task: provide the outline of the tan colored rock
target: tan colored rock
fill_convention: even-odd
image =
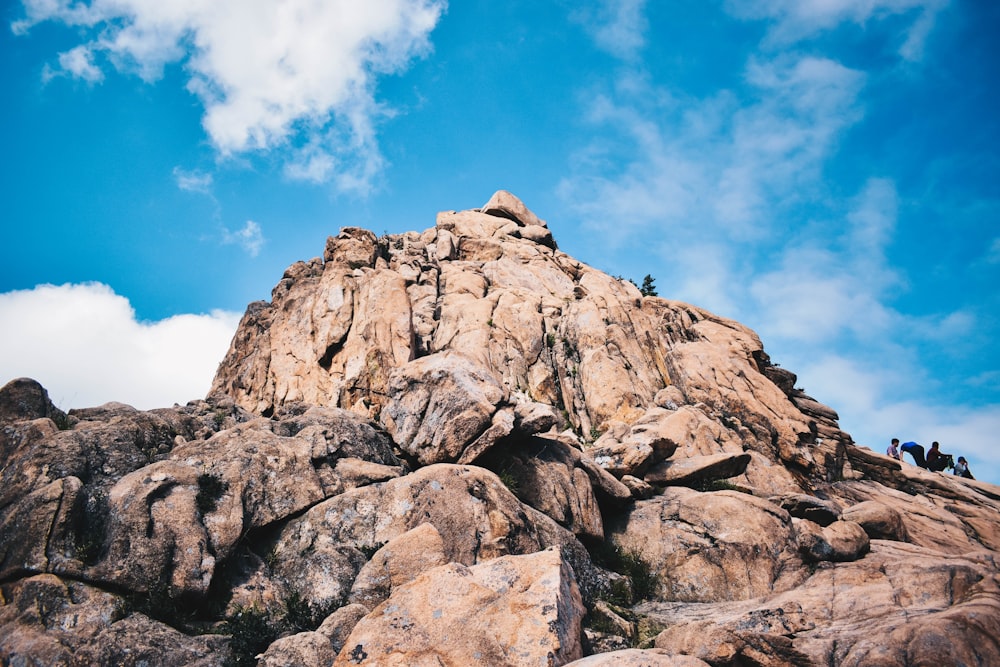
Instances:
[[[423,572],[430,569],[447,563],[444,553],[443,542],[440,534],[432,524],[424,523],[409,531],[388,541],[385,546],[379,549],[361,569],[352,586],[349,600],[353,603],[359,603],[371,609],[389,597],[393,589],[405,584]]]
[[[685,458],[664,461],[648,471],[644,477],[645,482],[656,485],[679,486],[689,486],[736,477],[743,474],[751,460],[751,455],[746,453],[739,454],[723,454]]]
[[[796,518],[807,519],[821,526],[827,526],[841,518],[841,508],[837,503],[806,494],[784,494],[779,496],[772,496],[769,500],[785,509],[791,516]]]
[[[580,538],[598,540],[604,539],[604,526],[594,487],[607,489],[620,498],[622,493],[615,487],[610,487],[601,480],[596,483],[583,464],[583,458],[579,451],[557,440],[536,437],[532,438],[519,438],[492,452],[481,460],[481,464],[491,469],[501,471],[504,479],[510,480],[513,489],[519,499],[550,517]]]
[[[808,579],[808,585],[752,600],[704,605],[647,604],[643,612],[666,629],[657,636],[656,645],[667,650],[694,655],[712,664],[740,663],[789,665],[832,664],[848,667],[913,664],[993,664],[1000,655],[998,638],[1000,598],[996,571],[991,558],[978,554],[948,557],[928,549],[896,542],[873,540],[871,553],[856,562],[823,565]]]
[[[625,649],[606,653],[597,654],[569,663],[566,667],[709,667],[708,663],[695,657],[680,655],[673,655],[661,649]]]
[[[836,521],[825,527],[805,519],[793,519],[796,533],[796,542],[803,557],[809,561],[832,561],[837,562],[858,560],[869,550],[869,539],[863,528],[852,521]]]
[[[843,512],[841,518],[859,524],[872,539],[881,539],[903,541],[907,541],[907,533],[899,511],[883,503],[874,500],[862,502],[847,508]]]
[[[277,576],[312,604],[324,606],[347,596],[365,560],[361,550],[377,550],[393,539],[423,524],[431,524],[441,536],[444,554],[448,561],[469,565],[506,555],[532,553],[552,545],[562,545],[565,538],[544,523],[552,521],[540,513],[528,514],[524,507],[493,473],[479,467],[438,464],[422,468],[402,478],[346,492],[316,505],[300,517],[289,522],[280,533],[274,550]]]
[[[621,478],[622,483],[626,485],[633,497],[637,499],[647,499],[655,495],[656,491],[654,487],[643,480],[629,475],[626,475]]]
[[[479,210],[486,214],[506,218],[516,221],[521,226],[529,226],[546,227],[545,222],[541,220],[525,206],[523,202],[511,193],[503,190],[499,190],[493,194],[489,201]]]
[[[334,665],[467,665],[476,664],[505,665],[562,665],[582,657],[581,624],[585,611],[572,571],[555,548],[529,555],[502,557],[471,567],[454,563],[430,570],[394,591],[391,597],[356,625]]]
[[[801,583],[806,575],[796,551],[791,519],[786,512],[768,501],[734,491],[702,493],[683,487],[668,487],[660,496],[637,502],[632,510],[610,522],[607,531],[609,539],[623,550],[638,553],[658,579],[656,598],[664,600],[694,602],[747,599],[790,588]]]
[[[336,655],[328,639],[317,632],[303,632],[280,638],[272,643],[256,662],[256,667],[326,667],[332,664]]]
[[[499,405],[505,398],[504,390],[488,371],[467,358],[454,354],[437,354],[415,360],[393,372],[388,387],[389,399],[381,414],[381,422],[396,442],[423,464],[457,461],[464,450],[489,428]]]

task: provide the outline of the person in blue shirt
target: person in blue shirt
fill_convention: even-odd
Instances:
[[[903,460],[902,453],[909,453],[914,460],[915,464],[920,467],[925,469],[928,467],[925,458],[924,447],[915,442],[910,441],[899,445],[899,455],[897,458],[902,461]],[[898,438],[893,438],[893,444],[898,444]]]

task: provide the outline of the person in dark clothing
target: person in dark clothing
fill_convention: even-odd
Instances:
[[[902,461],[902,453],[909,453],[914,460],[916,465],[926,469],[928,466],[925,458],[924,447],[915,442],[904,442],[900,447],[901,453],[900,458]]]
[[[947,468],[953,465],[952,455],[940,452],[940,446],[938,442],[934,441],[930,449],[927,453],[926,458],[927,468],[934,471],[943,471]]]

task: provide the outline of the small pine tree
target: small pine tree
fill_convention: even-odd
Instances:
[[[655,284],[655,279],[648,273],[644,278],[639,292],[644,296],[657,296],[658,294]]]

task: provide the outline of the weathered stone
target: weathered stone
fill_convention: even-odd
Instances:
[[[389,401],[382,410],[381,421],[394,440],[407,452],[424,464],[456,461],[465,449],[489,428],[499,403],[505,399],[505,392],[488,371],[476,365],[470,360],[455,354],[438,354],[414,360],[392,373],[389,386]]]
[[[468,565],[509,554],[532,553],[553,544],[540,534],[538,516],[529,516],[516,498],[493,473],[479,467],[439,464],[425,467],[398,479],[346,492],[316,505],[300,517],[288,523],[279,535],[274,551],[277,561],[276,574],[313,604],[321,607],[346,597],[365,560],[362,550],[375,551],[391,540],[424,523],[430,523],[440,535],[446,560]]]
[[[903,541],[907,541],[907,533],[899,511],[880,502],[874,500],[861,502],[844,510],[841,516],[842,520],[855,522],[861,526],[871,539],[881,539]]]
[[[797,586],[806,576],[796,552],[791,519],[785,511],[770,502],[733,491],[702,493],[682,487],[668,487],[660,496],[636,502],[634,508],[610,521],[607,529],[608,539],[623,550],[638,554],[657,578],[655,597],[666,600],[697,602],[746,599]]]
[[[28,378],[18,378],[8,382],[0,390],[0,423],[9,423],[19,421],[29,421],[43,418],[66,424],[67,420],[67,415],[56,407],[49,398],[47,390],[35,380]],[[0,456],[7,453],[0,447]]]
[[[804,586],[752,600],[703,605],[645,604],[640,612],[666,629],[656,637],[656,647],[696,656],[712,664],[835,665],[849,667],[914,664],[994,664],[1000,656],[1000,590],[993,561],[975,555],[947,557],[931,550],[897,542],[874,540],[871,551],[863,560],[821,565]]]
[[[526,207],[521,200],[509,192],[500,190],[493,194],[489,201],[480,209],[483,213],[513,220],[523,226],[531,226],[546,227],[545,223]]]
[[[628,488],[632,496],[637,499],[647,499],[652,497],[656,492],[656,488],[643,480],[629,475],[624,475],[621,480]]]
[[[751,459],[751,454],[743,453],[741,454],[720,454],[712,456],[704,456],[664,461],[648,471],[644,477],[645,481],[651,484],[673,486],[690,486],[735,477],[744,473]]]
[[[796,533],[796,542],[800,552],[806,560],[814,562],[819,561],[830,561],[839,562],[856,560],[864,555],[869,550],[869,540],[867,535],[859,525],[851,521],[836,521],[825,527],[805,519],[793,519]]]
[[[424,523],[411,530],[390,540],[371,557],[358,574],[352,586],[349,600],[353,603],[359,603],[371,609],[389,597],[393,589],[408,582],[426,570],[448,563],[444,553],[442,537],[433,524]]]
[[[356,625],[334,665],[429,665],[433,664],[562,665],[582,657],[581,624],[585,610],[571,570],[556,548],[528,555],[502,557],[470,567],[454,563],[430,570],[395,590],[389,599]]]
[[[631,648],[621,650],[597,654],[569,663],[566,667],[709,667],[709,664],[697,658],[683,655],[673,655],[663,649],[651,649],[645,650]]]
[[[225,637],[209,635],[191,637],[139,613],[130,613],[128,603],[122,598],[79,582],[65,581],[45,573],[5,584],[0,613],[0,663],[5,665],[154,664],[170,667],[189,665],[208,667],[224,661],[228,654]]]
[[[821,526],[827,526],[841,518],[841,509],[837,503],[805,494],[784,494],[780,496],[774,496],[769,499],[790,513],[791,517],[807,519]]]
[[[318,632],[302,632],[296,634],[280,638],[272,643],[256,662],[256,667],[327,667],[333,663],[336,654],[329,640]]]

